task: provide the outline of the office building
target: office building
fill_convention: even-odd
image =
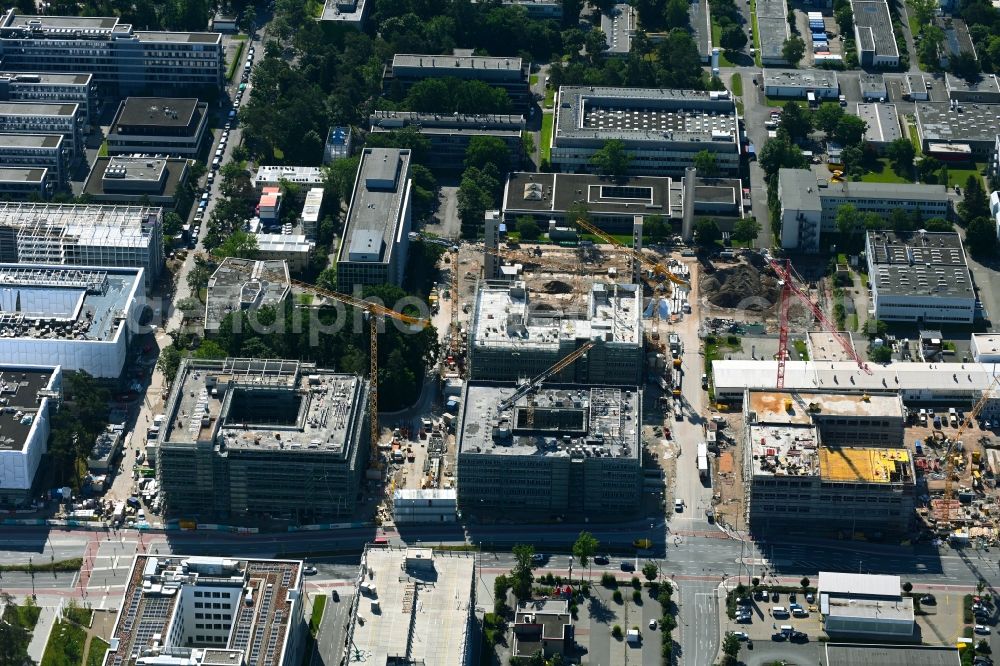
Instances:
[[[540,293],[534,299],[523,282],[493,283],[486,281],[478,290],[469,330],[469,375],[471,379],[497,381],[515,381],[534,376],[563,358],[589,340],[596,343],[584,359],[573,364],[551,380],[583,384],[641,384],[643,370],[642,293],[637,285],[595,283],[579,310],[566,303],[562,309],[551,308]]]
[[[315,239],[317,236],[321,214],[323,209],[324,189],[320,187],[309,188],[304,201],[301,217],[302,229],[307,238]]]
[[[846,643],[826,642],[825,647],[825,666],[874,666],[884,664],[905,664],[909,666],[962,666],[961,651],[954,645],[889,645],[882,643]]]
[[[50,181],[47,169],[43,168],[19,167],[0,167],[0,198],[7,200],[27,200],[33,198],[46,198],[55,187],[55,181]]]
[[[64,137],[63,145],[69,160],[73,162],[83,158],[83,142],[82,125],[78,105],[68,103],[64,104],[31,102],[0,102],[0,133],[27,134],[58,134]]]
[[[129,97],[122,101],[109,130],[107,138],[109,154],[163,154],[177,156],[194,157],[198,155],[204,139],[208,121],[208,104],[193,98]]]
[[[238,32],[239,28],[239,17],[234,14],[224,14],[220,12],[214,15],[211,20],[212,30],[217,32],[232,33]]]
[[[866,102],[881,102],[888,98],[888,94],[884,75],[880,73],[866,73],[862,72],[859,76],[859,81],[862,100]]]
[[[830,636],[849,636],[853,639],[900,640],[911,640],[916,629],[913,598],[903,595],[900,577],[895,575],[875,575],[820,571],[817,586],[824,631]]]
[[[915,111],[918,133],[924,153],[934,153],[932,143],[965,148],[955,160],[974,159],[988,161],[993,157],[997,136],[1000,132],[1000,104],[989,104],[946,102],[921,102],[916,104]]]
[[[904,100],[913,101],[925,101],[929,100],[928,77],[922,73],[908,73],[903,76],[902,96]]]
[[[266,187],[280,187],[283,181],[304,187],[311,187],[322,186],[326,180],[323,170],[319,167],[289,166],[259,166],[254,179],[254,186],[260,192]]]
[[[609,387],[589,385],[556,385],[549,382],[509,406],[506,401],[515,395],[515,387],[468,383],[463,393],[457,430],[458,448],[458,502],[463,515],[485,511],[520,516],[521,521],[546,520],[552,513],[579,516],[623,516],[639,510],[642,485],[641,453],[642,393],[639,387]]]
[[[90,17],[22,15],[11,9],[0,18],[0,52],[6,71],[91,74],[101,93],[112,96],[147,90],[178,89],[218,89],[224,81],[225,58],[221,34],[210,32],[137,31],[116,17]]]
[[[336,126],[330,128],[324,148],[324,153],[323,164],[329,164],[336,160],[345,158],[351,156],[352,138],[352,134],[350,126]]]
[[[65,149],[65,138],[60,134],[6,134],[0,134],[0,164],[9,167],[27,167],[47,170],[48,179],[56,187],[68,181],[69,155]]]
[[[42,457],[47,451],[51,419],[61,398],[62,369],[53,365],[35,366],[0,365],[0,394],[7,409],[0,416],[0,507],[10,508],[29,503],[34,495],[35,476]]]
[[[866,256],[875,318],[887,322],[905,321],[926,324],[972,324],[976,299],[963,246],[959,235],[954,232],[931,233],[922,231],[913,233],[882,231],[869,231],[866,237]]]
[[[142,206],[79,205],[63,204],[22,204],[0,203],[0,262],[77,266],[142,267],[147,291],[158,280],[163,263],[162,209]]]
[[[1000,363],[1000,335],[992,333],[974,333],[971,335],[970,348],[970,354],[973,360],[978,363]]]
[[[854,18],[854,36],[861,67],[886,68],[897,68],[900,63],[899,52],[887,0],[850,0]]]
[[[475,615],[477,576],[475,555],[470,553],[433,552],[430,548],[368,548],[363,555],[348,623],[346,639],[339,663],[345,666],[380,664],[415,664],[461,666],[472,662],[479,649]]]
[[[363,29],[369,6],[374,5],[374,0],[325,0],[324,6],[320,20],[330,22],[334,25],[345,26],[359,31]]]
[[[546,228],[550,220],[573,227],[574,221],[567,218],[567,214],[583,202],[587,208],[591,223],[610,233],[631,233],[636,215],[662,215],[668,224],[684,220],[687,204],[692,207],[691,215],[709,216],[720,221],[727,219],[738,220],[744,215],[741,180],[718,178],[708,179],[696,178],[693,197],[688,197],[684,178],[635,176],[613,181],[593,174],[512,172],[508,176],[503,195],[503,221],[512,229],[519,217],[529,216]]]
[[[209,280],[207,289],[204,324],[206,335],[212,335],[218,332],[223,321],[230,313],[251,312],[267,307],[278,310],[291,293],[290,280],[287,262],[281,261],[265,261],[226,257],[220,264]]]
[[[908,528],[915,508],[915,475],[910,454],[902,445],[902,438],[892,441],[898,433],[897,421],[901,408],[898,399],[843,393],[828,396],[824,390],[804,397],[790,391],[760,392],[747,390],[742,405],[746,425],[744,444],[744,478],[749,487],[749,521],[754,530],[806,529],[821,525],[826,529],[868,530],[903,532]],[[869,433],[859,425],[862,421],[867,424]],[[822,418],[813,418],[814,411],[823,414]],[[882,426],[883,415],[891,425]]]
[[[892,104],[876,103],[860,103],[853,106],[855,114],[863,120],[867,126],[864,136],[864,143],[881,155],[890,143],[903,137],[896,106]]]
[[[448,170],[463,170],[467,148],[472,138],[478,136],[487,136],[499,139],[507,147],[510,166],[515,167],[521,163],[523,156],[522,133],[525,127],[524,117],[520,115],[459,115],[396,111],[375,111],[370,117],[371,133],[383,133],[410,126],[429,140],[433,160],[428,165],[435,169]]]
[[[117,469],[115,466],[119,459],[123,447],[125,427],[123,423],[108,424],[103,431],[96,438],[87,460],[87,468],[89,472],[100,475],[111,473]]]
[[[306,642],[304,612],[306,602],[302,561],[263,559],[234,559],[217,557],[137,554],[130,569],[110,640],[110,647],[103,659],[102,666],[296,666],[301,662]]]
[[[37,73],[21,72],[2,72],[0,76],[0,101],[25,102],[36,102],[60,104],[77,104],[79,108],[79,118],[86,131],[96,119],[98,111],[97,89],[91,73],[71,73],[41,72]]]
[[[994,74],[981,74],[974,83],[946,72],[945,77],[945,85],[950,99],[957,102],[995,104],[1000,103],[1000,79]]]
[[[506,91],[513,111],[525,112],[533,100],[529,85],[530,64],[517,57],[499,57],[462,55],[400,54],[393,55],[392,63],[386,67],[383,76],[383,92],[387,95],[405,95],[413,84],[421,80],[450,78],[466,80],[476,80]]]
[[[131,339],[137,331],[144,302],[142,268],[70,268],[50,265],[0,264],[0,363],[23,365],[60,365],[66,371],[83,370],[95,377],[116,378],[122,373]]]
[[[837,71],[832,70],[764,69],[763,76],[765,94],[770,97],[793,98],[807,99],[808,93],[813,93],[815,100],[830,99],[836,100],[840,93]]]
[[[93,203],[139,204],[144,203],[161,206],[168,211],[174,209],[177,197],[187,181],[189,170],[189,159],[179,158],[136,157],[119,155],[110,157],[96,157],[83,189]]]
[[[513,634],[512,658],[529,659],[540,652],[547,658],[572,655],[574,647],[572,621],[568,600],[554,598],[537,601],[520,602],[515,610]]]
[[[411,154],[409,149],[365,148],[362,154],[344,227],[343,238],[337,256],[337,289],[343,293],[351,293],[357,287],[390,283],[398,285],[402,282],[407,260],[411,219],[411,195],[412,183],[409,177]]]
[[[561,86],[557,95],[556,112],[551,140],[551,161],[554,170],[569,173],[595,171],[590,158],[611,139],[621,140],[630,155],[629,174],[682,177],[686,168],[694,166],[694,154],[706,150],[714,154],[720,176],[738,176],[740,147],[736,106],[727,92]]]
[[[282,261],[286,262],[290,271],[295,272],[301,272],[309,266],[311,252],[315,246],[314,242],[307,240],[306,235],[300,234],[256,233],[258,247],[257,258],[266,261]]]
[[[778,195],[781,206],[781,246],[785,249],[813,253],[820,251],[822,234],[837,233],[836,216],[841,206],[850,204],[860,213],[872,212],[887,217],[895,210],[919,213],[923,219],[949,218],[951,208],[950,198],[944,185],[867,183],[861,182],[829,182],[817,179],[815,173],[808,169],[780,169],[778,179]]]
[[[782,0],[759,0],[755,6],[757,21],[757,33],[759,38],[761,62],[764,66],[785,66],[797,63],[787,63],[782,52],[784,43],[791,35],[787,17],[787,4]]]
[[[296,522],[316,522],[322,519],[350,517],[355,507],[362,477],[369,457],[367,382],[360,377],[323,370],[295,360],[230,359],[206,361],[184,358],[172,387],[164,424],[157,438],[157,474],[167,514],[183,518],[251,519],[278,515]]]
[[[604,33],[607,45],[606,55],[614,57],[625,57],[630,53],[632,40],[638,28],[638,14],[634,8],[627,3],[619,2],[606,12],[602,11],[600,15],[600,29]],[[698,38],[697,21],[691,21],[692,33],[700,52],[702,44]],[[656,39],[655,35],[650,35],[652,41]]]

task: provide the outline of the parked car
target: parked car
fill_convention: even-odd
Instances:
[[[786,635],[782,632],[775,632],[774,634],[773,632],[771,639],[774,641],[785,641],[786,639]]]
[[[746,641],[750,639],[747,633],[742,631],[736,631],[731,633],[740,641]]]
[[[628,560],[623,560],[620,565],[621,570],[630,572],[635,570],[635,566],[633,562]]]
[[[780,595],[778,591],[773,591],[772,594],[772,601],[775,602],[779,601]]]
[[[306,575],[314,575],[318,573],[317,567],[310,565],[306,565],[308,566],[303,567],[303,573]]]
[[[684,500],[680,498],[676,498],[674,503],[675,511],[679,513],[679,512],[683,512],[684,506]]]
[[[651,630],[655,630],[657,627],[657,622],[655,619],[651,619],[648,625]]]
[[[992,632],[988,626],[980,624],[976,624],[974,627],[974,633],[982,635],[988,635]]]
[[[594,558],[594,563],[600,565],[607,565],[610,560],[610,555],[596,555]]]
[[[531,558],[533,562],[538,563],[543,563],[546,559],[546,555],[539,553],[534,553]]]
[[[335,589],[331,591],[331,596],[334,602],[339,602],[340,598],[338,593]]]

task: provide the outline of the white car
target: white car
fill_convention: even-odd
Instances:
[[[989,635],[991,632],[989,627],[985,625],[978,624],[974,626],[974,633],[984,635]]]
[[[657,622],[654,618],[649,621],[649,625],[648,625],[651,630],[655,630],[657,627]]]
[[[678,512],[683,512],[684,506],[684,500],[680,498],[676,498],[674,503],[675,511]]]
[[[746,641],[750,639],[747,633],[742,631],[735,631],[731,633],[741,641]]]

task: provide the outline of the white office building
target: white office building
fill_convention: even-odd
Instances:
[[[913,599],[902,595],[900,577],[891,575],[873,575],[820,571],[818,581],[819,603],[824,629],[828,635],[888,639],[910,639],[915,629]]]
[[[0,416],[0,507],[16,506],[30,501],[34,480],[42,455],[46,453],[52,412],[60,399],[61,383],[61,368],[57,366],[32,366],[0,365],[0,391],[6,408]]]

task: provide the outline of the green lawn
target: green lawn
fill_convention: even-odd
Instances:
[[[720,44],[722,28],[712,19],[711,32],[712,30],[712,46],[720,47],[719,62],[720,67],[732,67],[737,66],[727,59],[725,49],[722,49]]]
[[[757,67],[762,67],[760,41],[756,10],[756,0],[751,0],[751,12],[753,35],[753,46],[755,50],[754,60]]]
[[[99,149],[98,156],[101,157],[108,157],[109,153],[109,148],[107,138],[102,143]]]
[[[539,148],[540,150],[540,157],[542,161],[550,161],[550,143],[553,130],[554,113],[543,113]]]
[[[315,596],[309,625],[311,635],[316,636],[319,630],[327,599],[327,594]]]
[[[533,86],[537,84],[539,79],[537,74],[531,74],[529,78],[529,86]]]
[[[544,108],[552,109],[554,105],[555,88],[547,86],[545,91]]]
[[[737,72],[732,75],[731,80],[731,92],[736,96],[743,96],[743,90],[742,79],[741,74]]]
[[[799,99],[776,98],[774,97],[765,96],[766,105],[781,108],[790,101],[795,103],[804,109],[809,110],[808,101]]]
[[[71,559],[38,563],[0,565],[0,572],[32,572],[74,572],[80,570],[83,562],[82,558],[71,558]]]
[[[41,661],[41,666],[82,666],[87,635],[86,630],[68,621],[64,620],[55,623],[53,627]]]
[[[86,666],[101,666],[105,654],[109,648],[109,644],[97,636],[92,636],[86,661]]]
[[[807,345],[805,341],[801,340],[792,340],[792,344],[800,358],[800,360],[807,361],[808,359],[808,354]]]
[[[887,159],[882,158],[877,161],[877,165],[881,168],[878,170],[867,171],[861,179],[862,182],[884,183],[912,183],[913,181],[907,178],[901,177],[895,173],[889,164]]]
[[[982,174],[986,164],[977,162],[972,168],[955,168],[949,165],[948,170],[949,179],[948,186],[953,187],[957,185],[964,188],[968,177],[973,175],[979,177],[981,184],[986,185]]]
[[[909,118],[908,129],[909,136],[918,156],[922,154],[921,144],[918,130],[915,123]]]
[[[242,62],[242,56],[245,46],[245,41],[239,41],[235,55],[228,68],[226,77],[228,82],[233,80],[237,67],[239,67]]]
[[[77,605],[71,605],[63,610],[63,616],[68,619],[84,627],[89,627],[93,613],[92,609],[81,607]]]
[[[28,598],[24,604],[20,605],[12,605],[5,607],[2,620],[7,624],[18,624],[31,632],[36,625],[40,614],[40,608],[36,605]],[[16,620],[12,617],[16,614]]]

